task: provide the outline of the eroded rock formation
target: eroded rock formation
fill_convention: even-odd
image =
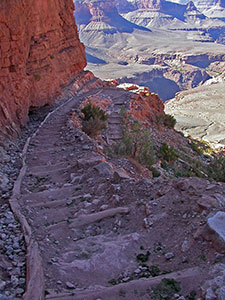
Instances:
[[[95,1],[90,1],[84,0],[86,1],[82,1],[77,0],[75,3],[77,10],[78,20],[78,24],[87,24],[91,21],[102,22],[108,22],[110,19],[110,15],[117,13],[115,6],[115,1],[101,1],[103,0]]]
[[[59,95],[63,86],[69,83],[71,78],[82,71],[86,64],[83,44],[80,43],[73,15],[74,7],[72,0],[63,1],[61,0],[41,0],[37,1],[33,0],[23,0],[19,1],[7,0],[0,1],[0,131],[1,135],[16,134],[20,125],[24,125],[28,118],[28,112],[30,107],[38,107],[54,101],[55,97]]]

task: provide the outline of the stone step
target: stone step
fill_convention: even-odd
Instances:
[[[42,143],[40,142],[35,145],[32,144],[31,146],[34,148],[35,146],[35,150],[36,152],[43,151],[46,149],[53,148],[57,149],[58,148],[66,147],[64,143],[59,141],[52,143],[44,143],[46,142]]]
[[[55,208],[61,206],[70,206],[82,198],[82,195],[78,195],[80,196],[70,197],[68,200],[67,198],[62,200],[56,200],[41,202],[36,203],[32,203],[32,200],[30,206],[30,207],[34,207],[38,208],[39,207],[48,209],[49,208]]]
[[[30,193],[22,196],[21,198],[23,202],[28,204],[30,203],[32,204],[41,202],[46,203],[44,202],[48,203],[51,200],[60,200],[65,199],[65,194],[68,200],[69,199],[79,196],[76,194],[79,193],[83,186],[79,185],[67,185],[69,186],[65,186],[58,188],[51,188],[47,190],[33,193]]]
[[[113,104],[116,105],[124,105],[126,101],[126,98],[125,100],[122,96],[121,98],[116,98],[118,99],[113,100]]]
[[[121,120],[119,119],[112,119],[108,120],[108,125],[112,124],[116,124],[121,125]]]
[[[52,146],[56,143],[61,142],[61,138],[58,136],[52,136],[51,138],[51,142],[50,144],[50,139],[49,134],[47,137],[47,135],[43,137],[37,137],[36,139],[36,143],[40,145],[40,144],[43,145],[47,143],[47,145],[52,145]]]
[[[113,133],[115,134],[107,134],[108,138],[112,140],[118,140],[122,139],[123,136],[122,133],[115,133],[117,134]]]
[[[150,290],[158,284],[165,278],[169,279],[173,279],[177,281],[189,282],[190,280],[194,280],[204,271],[197,267],[191,268],[151,278],[143,278],[135,280],[130,281],[126,283],[122,283],[117,285],[108,287],[102,286],[96,289],[90,288],[85,291],[76,291],[76,289],[70,292],[60,293],[62,294],[56,294],[53,292],[46,296],[46,300],[91,300],[96,299],[119,300],[120,298],[132,300],[142,299],[150,299],[148,294],[145,295],[148,297],[143,297],[143,293]],[[136,291],[136,293],[133,292]]]
[[[121,131],[121,124],[113,123],[108,126],[108,131],[113,131],[114,130]]]
[[[119,128],[112,128],[114,127],[110,128],[112,127],[108,128],[107,133],[109,135],[118,135],[118,134],[122,135],[122,130]]]
[[[120,113],[118,112],[114,112],[114,111],[110,114],[109,118],[120,117],[122,120],[122,117]]]
[[[122,117],[119,115],[117,115],[113,116],[111,114],[107,121],[109,123],[116,124],[120,124],[122,121]]]
[[[43,165],[30,167],[27,172],[28,174],[37,175],[46,174],[46,175],[53,172],[65,171],[72,166],[67,164],[69,163],[65,163],[65,160],[64,162],[56,163],[52,165]]]
[[[29,155],[33,156],[35,155],[37,156],[41,155],[41,156],[46,154],[47,157],[50,154],[59,154],[60,152],[64,153],[66,149],[68,151],[70,148],[70,152],[74,151],[74,146],[72,145],[70,146],[66,145],[62,147],[50,147],[44,150],[41,147],[41,150],[35,151],[35,152],[29,149],[31,151],[28,151],[28,157]]]
[[[33,218],[33,225],[35,226],[41,223],[42,225],[43,223],[44,227],[48,227],[53,225],[57,226],[62,223],[67,222],[67,220],[71,218],[71,209],[70,207],[62,206],[59,207],[42,210],[39,210],[39,212],[37,215],[37,206],[35,209],[33,206],[33,213],[31,209],[31,213]],[[36,213],[36,217],[35,215]]]

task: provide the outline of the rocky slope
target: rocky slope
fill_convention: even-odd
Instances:
[[[175,98],[166,103],[165,108],[166,112],[173,115],[177,119],[176,129],[181,131],[194,137],[209,142],[213,146],[218,148],[225,146],[225,135],[224,131],[225,117],[224,105],[225,97],[225,82],[215,83],[211,85],[207,85],[186,91],[183,91],[177,94]]]
[[[23,300],[61,299],[59,300],[104,299],[116,300],[122,297],[133,300],[150,298],[154,296],[159,299],[166,295],[168,299],[207,299],[209,294],[220,297],[224,295],[223,285],[225,280],[224,268],[224,237],[223,233],[225,197],[224,183],[218,183],[200,178],[176,178],[172,180],[170,171],[162,168],[159,160],[155,165],[161,176],[152,179],[152,172],[130,157],[112,155],[106,150],[112,146],[112,142],[120,142],[122,138],[120,130],[123,125],[121,110],[131,113],[132,118],[143,122],[145,129],[154,141],[156,154],[161,143],[165,140],[191,158],[194,153],[187,140],[180,134],[162,124],[157,125],[155,116],[163,116],[163,105],[159,98],[145,90],[132,94],[126,90],[131,90],[131,86],[123,90],[115,87],[95,89],[84,94],[72,98],[50,114],[27,143],[24,153],[23,167],[10,201],[26,229],[25,234],[28,247],[28,258],[27,288]],[[99,104],[108,112],[108,128],[95,138],[90,138],[81,129],[81,108],[88,102]],[[176,165],[182,165],[189,160],[177,160]],[[19,214],[16,203],[20,204]],[[199,155],[197,159],[203,160]]]
[[[56,0],[44,1],[25,0],[27,1],[7,1],[5,0],[0,2],[0,50],[1,54],[0,59],[0,127],[1,135],[16,135],[19,130],[19,126],[25,124],[28,118],[28,112],[33,107],[39,107],[45,104],[55,101],[56,96],[60,95],[61,88],[70,82],[71,78],[82,71],[86,64],[84,50],[84,46],[80,43],[73,16],[74,6],[72,0],[67,2]]]

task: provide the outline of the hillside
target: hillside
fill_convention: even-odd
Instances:
[[[210,181],[208,176],[219,174],[216,165],[212,170],[208,169],[209,158],[213,164],[213,158],[208,155],[207,149],[185,138],[173,129],[170,122],[165,122],[166,118],[163,111],[163,104],[159,98],[147,90],[125,86],[125,90],[120,87],[101,87],[81,91],[51,111],[44,119],[26,142],[23,152],[22,168],[16,181],[9,202],[17,218],[21,222],[26,243],[27,263],[27,275],[25,300],[55,299],[70,300],[104,298],[115,300],[125,297],[132,299],[147,299],[154,294],[157,300],[163,295],[175,300],[179,297],[183,299],[207,299],[209,292],[216,296],[223,297],[223,282],[217,278],[224,277],[224,237],[222,231],[224,224],[224,183],[220,182]],[[22,252],[18,258],[17,247],[10,251],[7,244],[3,243],[5,263],[17,261],[19,275],[13,275],[14,267],[10,269],[11,282],[5,271],[3,279],[4,287],[13,295],[19,297],[25,290],[24,283],[17,278],[24,278],[24,263]],[[97,119],[85,119],[83,109],[89,102],[105,109],[108,116],[106,129],[98,132]],[[3,225],[14,220],[8,213],[4,213]],[[12,235],[9,228],[6,236]],[[18,240],[25,250],[23,241]]]

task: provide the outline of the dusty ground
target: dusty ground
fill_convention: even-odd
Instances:
[[[81,102],[87,98],[88,94],[79,97],[75,97],[50,116],[30,142],[25,159],[25,173],[22,178],[21,191],[18,200],[23,213],[31,227],[31,238],[38,243],[40,257],[34,263],[43,269],[46,299],[62,299],[66,300],[85,299],[153,299],[153,288],[157,286],[163,278],[173,279],[180,283],[181,290],[174,286],[174,280],[170,289],[173,294],[164,299],[193,299],[202,298],[206,291],[203,287],[204,282],[212,277],[211,267],[219,262],[224,264],[224,257],[212,238],[205,242],[203,233],[209,213],[224,210],[225,200],[224,183],[211,183],[207,180],[194,178],[184,179],[164,180],[160,177],[156,179],[147,178],[140,172],[136,172],[135,166],[125,159],[111,159],[102,152],[102,140],[92,140],[79,129],[71,127],[71,113],[77,111]],[[118,112],[128,99],[126,91],[113,88],[101,88],[90,93],[112,100],[108,109],[111,113],[111,119],[105,140],[114,138],[118,129],[113,133],[115,120],[119,116]],[[40,291],[34,289],[35,299]],[[214,287],[215,291],[221,287]]]

